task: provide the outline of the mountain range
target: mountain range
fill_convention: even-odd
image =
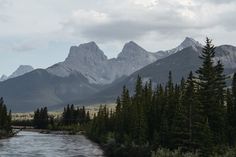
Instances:
[[[147,81],[152,80],[153,88],[156,88],[160,84],[166,84],[170,70],[172,73],[173,82],[178,83],[180,82],[182,78],[186,78],[191,70],[194,72],[198,69],[201,64],[201,61],[199,57],[201,50],[202,52],[202,47],[196,47],[190,46],[179,51],[169,56],[162,59],[156,61],[131,74],[130,76],[126,77],[122,80],[116,82],[110,85],[106,88],[95,94],[89,97],[89,99],[81,99],[75,103],[80,104],[107,103],[113,102],[122,91],[124,85],[133,93],[135,85],[138,75],[142,77],[143,82]],[[228,45],[223,45],[216,48],[216,53],[214,58],[215,64],[219,59],[223,63],[225,70],[225,75],[232,75],[232,73],[236,72],[236,65],[235,67],[236,59],[236,47]]]
[[[95,42],[91,42],[71,47],[68,57],[64,61],[53,65],[46,69],[37,69],[23,74],[7,80],[0,82],[0,96],[3,96],[10,108],[15,112],[20,112],[31,111],[40,106],[48,106],[53,109],[61,108],[68,103],[73,103],[79,105],[95,104],[99,103],[114,102],[116,98],[120,93],[124,84],[132,91],[132,88],[138,75],[142,76],[144,81],[151,79],[154,86],[160,83],[165,83],[168,76],[168,72],[171,70],[175,82],[179,82],[182,77],[186,77],[191,70],[194,71],[198,68],[201,63],[200,59],[198,57],[202,49],[202,44],[187,36],[180,45],[175,48],[165,51],[149,52],[144,49],[132,41],[125,44],[122,50],[118,55],[117,58],[108,59],[102,50],[97,46]],[[226,74],[230,74],[236,70],[236,47],[229,45],[223,45],[216,48],[216,56],[214,59],[216,63],[220,59],[225,66],[225,70]]]
[[[99,84],[109,84],[118,79],[124,76],[127,76],[134,72],[151,63],[157,60],[168,56],[177,52],[178,51],[190,46],[201,46],[199,43],[192,39],[187,37],[178,47],[167,51],[159,51],[155,53],[149,52],[144,49],[132,41],[125,44],[121,52],[119,53],[117,58],[107,59],[103,51],[97,46],[95,42],[91,42],[77,46],[73,46],[70,48],[70,52],[67,58],[62,62],[56,64],[46,69],[48,72],[54,75],[61,77],[65,77],[69,76],[72,72],[76,71],[79,72],[87,78],[90,83]]]

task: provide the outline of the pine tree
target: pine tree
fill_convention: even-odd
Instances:
[[[84,105],[82,108],[82,113],[81,111],[82,116],[81,114],[82,118],[82,123],[79,124],[84,124],[86,120],[86,111]],[[76,121],[75,122],[76,124]]]
[[[203,157],[208,157],[212,155],[213,151],[213,141],[212,130],[211,132],[210,127],[208,122],[207,120],[204,124],[200,124],[198,129],[200,130],[194,129],[195,130],[195,134],[198,134],[196,135],[200,137],[195,137],[198,139],[197,142],[198,143],[200,147],[199,146],[200,150],[200,156]]]
[[[234,73],[232,83],[232,89],[233,103],[233,108],[236,108],[236,73]]]
[[[34,113],[34,118],[33,119],[34,123],[34,127],[37,128],[38,128],[40,124],[39,125],[40,121],[39,122],[40,118],[40,112],[38,108]]]
[[[41,112],[42,116],[42,124],[43,122],[42,128],[46,129],[47,128],[49,123],[49,119],[47,107],[44,107],[42,113]]]
[[[146,143],[147,137],[147,128],[148,130],[147,116],[145,113],[144,101],[143,97],[144,99],[143,91],[142,80],[140,76],[138,76],[136,84],[135,92],[134,97],[132,102],[133,108],[134,113],[132,114],[134,115],[133,120],[134,120],[133,127],[133,131],[134,135],[133,138],[136,144],[141,145]]]
[[[229,89],[227,89],[226,96],[227,112],[227,137],[229,146],[233,146],[235,145],[236,135],[235,137],[235,133],[234,118],[233,120],[234,115],[233,102],[233,98],[231,93]]]
[[[121,102],[120,97],[118,97],[116,102],[117,106],[116,104],[116,110],[115,125],[115,130],[116,130],[115,134],[115,138],[117,143],[121,143],[123,140],[124,129],[123,126],[122,108],[122,106]],[[123,91],[123,95],[125,91],[126,90],[124,86]]]
[[[214,65],[213,58],[215,55],[215,48],[211,40],[207,38],[206,41],[206,45],[203,49],[200,58],[201,58],[203,62],[201,66],[198,70],[197,72],[199,81],[197,82],[199,85],[199,94],[200,102],[204,107],[204,111],[206,116],[207,116],[210,128],[213,134],[215,143],[220,144],[221,144],[225,142],[224,129],[225,128],[224,123],[225,125],[224,115],[225,115],[223,106],[222,105],[222,101],[218,101],[218,97],[221,96],[223,97],[221,89],[222,89],[222,85],[224,82],[223,73],[222,75],[223,69],[223,67],[218,63],[215,67]]]
[[[186,112],[186,108],[180,103],[178,103],[173,121],[171,128],[171,144],[170,148],[175,149],[181,148],[184,151],[189,149],[184,147],[186,147],[186,145],[185,145],[189,139],[188,138],[188,132]]]
[[[163,90],[161,85],[159,86],[157,86],[156,90],[153,92],[151,100],[150,110],[148,114],[148,119],[149,137],[149,141],[152,141],[156,143],[160,142],[158,140],[158,139],[160,128],[161,112],[160,113],[161,105],[161,101],[163,97]]]
[[[147,116],[144,111],[142,106],[137,106],[143,104],[136,104],[135,101],[136,103],[135,98],[132,102],[132,104],[131,111],[132,109],[131,118],[131,123],[130,128],[131,136],[136,145],[142,145],[146,143],[147,141],[147,126],[148,128],[147,120]]]
[[[86,123],[90,122],[91,118],[90,116],[90,112],[88,111],[87,110],[85,123],[88,124]]]
[[[236,74],[235,72],[233,76],[232,87],[232,118],[231,116],[232,120],[232,125],[235,129],[236,127]]]
[[[0,137],[2,136],[1,133],[3,132],[7,132],[5,133],[10,134],[12,132],[11,123],[11,111],[8,112],[7,109],[6,104],[5,106],[4,101],[2,97],[0,99]],[[5,134],[4,136],[6,136]]]
[[[121,97],[122,101],[121,99],[122,105],[122,112],[121,116],[122,116],[121,120],[123,123],[123,128],[124,134],[129,134],[130,132],[130,123],[131,123],[130,119],[132,119],[132,117],[131,112],[132,112],[130,108],[131,106],[131,102],[129,92],[129,90],[124,87],[123,92]]]
[[[224,74],[224,69],[222,63],[219,61],[218,60],[216,67],[215,65],[216,77],[216,81],[215,85],[216,91],[216,100],[215,113],[215,117],[217,117],[217,119],[215,119],[215,123],[217,123],[216,129],[213,129],[213,132],[216,132],[216,135],[214,135],[220,137],[217,139],[219,144],[225,144],[226,140],[225,129],[226,131],[226,113],[225,100],[225,96],[226,90],[225,92],[226,85],[226,81],[225,83],[226,77]]]
[[[167,108],[168,112],[168,127],[171,128],[172,126],[173,121],[175,114],[177,106],[177,104],[178,100],[176,100],[175,91],[174,92],[174,87],[172,79],[172,72],[170,71],[169,73],[167,85],[166,90],[167,88],[167,104],[168,110]]]
[[[227,110],[227,121],[228,127],[227,125],[228,135],[228,141],[230,146],[235,146],[236,144],[236,73],[234,73],[232,83],[232,87],[231,92],[228,88],[226,96]]]
[[[5,104],[4,105],[4,101],[3,98],[0,98],[0,130],[4,130],[8,132],[11,132],[11,112],[7,113],[7,108]]]
[[[183,139],[182,143],[182,147],[184,151],[194,151],[199,150],[203,154],[207,152],[212,150],[211,145],[212,147],[212,142],[211,131],[208,124],[207,118],[204,112],[204,106],[200,103],[199,98],[198,91],[196,87],[194,78],[192,72],[190,72],[189,76],[186,82],[185,88],[183,92],[183,95],[181,99],[181,102],[185,112],[185,119],[183,119],[184,125],[182,123],[182,135]],[[205,146],[208,145],[210,146]]]
[[[217,95],[216,96],[218,97],[217,101],[218,99],[218,104],[221,109],[225,108],[224,107],[224,100],[226,84],[225,79],[226,81],[226,75],[225,77],[223,65],[220,61],[218,61],[216,67],[215,65],[216,77],[216,85],[215,83],[216,87],[217,91],[216,90]]]
[[[171,130],[172,134],[171,141],[172,139],[173,148],[177,149],[179,146],[183,151],[187,151],[191,149],[192,141],[192,129],[193,121],[192,117],[193,113],[193,106],[195,102],[196,104],[196,97],[193,80],[193,74],[194,73],[190,72],[186,85],[181,85],[183,89],[182,93],[183,93],[177,106],[177,111],[175,112],[176,114],[173,121],[172,129]],[[185,86],[186,88],[183,87]]]
[[[49,119],[47,107],[43,107],[45,108],[37,109],[34,113],[34,117],[33,119],[34,127],[38,129],[45,129],[47,128],[49,123]]]

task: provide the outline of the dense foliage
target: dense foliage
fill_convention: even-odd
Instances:
[[[49,123],[49,117],[47,107],[43,107],[45,108],[38,109],[34,112],[34,116],[33,121],[34,127],[38,129],[46,129],[48,127]]]
[[[19,119],[21,120],[17,119],[13,119],[15,120],[12,120],[11,124],[13,125],[11,126],[18,126],[29,127],[34,126],[34,121],[31,119]]]
[[[101,106],[98,113],[91,122],[88,130],[88,134],[90,138],[106,146],[108,156],[151,156],[151,150],[157,150],[161,148],[167,148],[171,150],[179,150],[179,153],[189,153],[197,154],[201,157],[208,157],[217,154],[224,154],[223,148],[228,147],[234,147],[236,140],[236,73],[233,79],[232,88],[225,91],[226,87],[225,82],[226,78],[224,74],[224,68],[219,60],[216,64],[213,60],[215,53],[215,47],[211,44],[211,40],[207,38],[206,45],[203,49],[201,54],[202,64],[195,74],[191,71],[186,81],[182,79],[181,84],[174,84],[172,80],[172,75],[170,71],[168,81],[165,86],[159,84],[153,91],[153,86],[151,81],[144,83],[139,75],[138,76],[135,89],[135,94],[131,97],[128,90],[125,86],[121,96],[117,98],[117,106],[115,112],[111,111],[105,106]]]
[[[82,125],[88,122],[89,120],[90,122],[90,115],[88,111],[87,113],[84,106],[81,108],[76,108],[76,110],[73,104],[70,106],[71,105],[66,105],[68,106],[64,108],[64,111],[62,115],[63,115],[62,118],[62,123],[65,125],[79,124]]]
[[[46,107],[39,109],[38,109],[34,112],[34,116],[33,121],[34,128],[39,129],[59,130],[63,130],[75,132],[77,131],[81,131],[83,126],[89,122],[90,120],[90,116],[89,112],[86,112],[85,107],[79,108],[75,108],[74,105],[67,105],[67,107],[65,107],[61,117],[56,119],[51,115],[48,114],[48,111]],[[26,124],[30,124],[31,121],[23,122],[25,121],[15,121],[14,123],[25,125]]]
[[[8,112],[7,109],[6,104],[5,106],[3,98],[0,98],[0,138],[8,136],[12,133],[11,122],[11,111]]]

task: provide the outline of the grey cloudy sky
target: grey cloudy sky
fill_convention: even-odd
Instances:
[[[154,52],[163,49],[169,49],[174,47],[180,43],[187,35],[203,43],[205,36],[213,38],[216,45],[225,44],[229,44],[236,45],[236,0],[85,0],[12,0],[0,0],[0,74],[9,74],[21,64],[27,64],[32,65],[36,68],[45,68],[59,61],[63,61],[68,54],[70,46],[91,41],[95,41],[109,58],[114,57],[119,53],[126,42],[133,40],[146,49]]]

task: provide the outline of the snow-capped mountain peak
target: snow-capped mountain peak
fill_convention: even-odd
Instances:
[[[166,54],[164,55],[168,56],[184,49],[188,47],[193,47],[195,49],[199,48],[197,47],[202,47],[202,44],[192,38],[188,37],[186,37],[180,45],[175,48],[174,48],[170,50],[165,51],[161,51],[159,52]]]

